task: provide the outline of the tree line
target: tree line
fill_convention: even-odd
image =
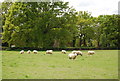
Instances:
[[[93,17],[90,12],[86,11],[81,11],[77,12],[73,7],[68,6],[69,2],[64,2],[60,1],[62,2],[53,2],[55,3],[47,2],[13,2],[15,3],[9,2],[3,2],[1,6],[2,10],[1,12],[2,18],[0,18],[2,21],[2,35],[1,40],[2,38],[2,44],[7,43],[10,48],[11,45],[15,45],[17,47],[30,47],[43,48],[54,47],[52,48],[61,47],[113,47],[117,48],[118,46],[118,33],[119,35],[118,26],[118,21],[120,21],[120,16],[115,14],[111,15],[100,15],[97,17]]]

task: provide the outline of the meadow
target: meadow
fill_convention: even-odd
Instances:
[[[23,54],[19,54],[19,51],[2,51],[2,78],[5,79],[118,79],[118,50],[95,50],[96,54],[95,54],[92,56],[87,56],[87,51],[89,50],[82,50],[83,54],[84,54],[83,56],[79,56],[74,60],[72,60],[68,59],[68,54],[72,51],[67,51],[67,54],[63,54],[59,51],[54,51],[52,55],[45,55],[45,51],[38,51],[38,54],[32,54],[34,53],[28,54],[26,52]]]

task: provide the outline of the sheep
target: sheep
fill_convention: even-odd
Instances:
[[[39,52],[37,50],[33,50],[33,53],[36,54]]]
[[[47,49],[46,54],[52,54],[53,50],[48,50]]]
[[[81,55],[82,57],[83,53],[81,51],[77,51],[76,53],[77,55]]]
[[[76,59],[77,55],[76,53],[71,53],[68,55],[69,59],[74,59],[72,60]]]
[[[82,56],[84,54],[80,51],[72,51],[73,54],[77,53],[75,54],[80,55]]]
[[[66,54],[66,50],[62,50],[62,53],[65,54]]]
[[[90,55],[90,56],[96,53],[93,51],[88,51],[88,55]]]
[[[22,50],[21,49],[20,54],[23,54],[24,52],[24,50]]]
[[[72,51],[73,55],[74,54],[78,51]]]
[[[29,54],[32,52],[29,50],[26,52]]]

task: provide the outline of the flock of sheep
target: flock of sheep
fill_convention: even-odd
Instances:
[[[74,59],[72,60],[77,59],[75,58],[79,55],[83,56],[83,53],[80,51],[72,51],[72,52],[68,54],[69,59]],[[90,56],[96,53],[94,52],[96,51],[88,51],[88,55]],[[48,50],[47,49],[46,54],[53,54],[53,50]],[[36,54],[39,52],[37,50],[33,50],[33,53]],[[66,54],[66,50],[64,50],[60,51],[64,54]],[[20,54],[24,54],[24,50],[22,50],[21,49]],[[29,54],[32,52],[29,50],[26,52]]]

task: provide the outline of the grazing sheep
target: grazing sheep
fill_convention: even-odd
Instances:
[[[66,50],[62,50],[62,53],[65,54],[66,54]]]
[[[81,55],[82,57],[83,53],[81,51],[77,51],[76,53],[77,55]]]
[[[29,50],[26,52],[29,54],[32,52]]]
[[[72,51],[73,55],[74,54],[78,51]]]
[[[33,50],[33,53],[36,54],[39,52],[37,50]]]
[[[20,54],[23,54],[24,52],[24,50],[22,50],[21,49]]]
[[[96,53],[93,51],[88,51],[88,55],[92,55]]]
[[[82,56],[84,54],[80,51],[72,51],[73,54],[77,53],[75,54],[80,55]]]
[[[76,53],[72,54],[74,53],[71,53],[68,55],[69,59],[74,59],[72,60],[76,59],[77,55]]]
[[[47,49],[46,54],[52,54],[53,50],[48,50]]]

